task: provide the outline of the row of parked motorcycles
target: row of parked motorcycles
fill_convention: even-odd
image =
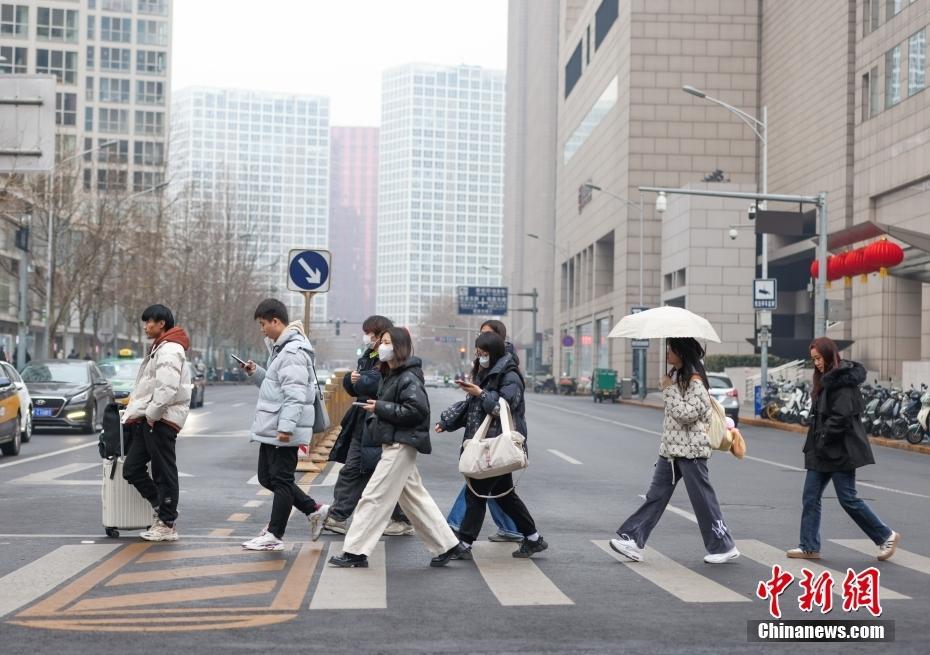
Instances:
[[[904,439],[913,444],[918,444],[930,439],[930,392],[927,384],[921,384],[919,389],[912,386],[908,390],[884,386],[875,381],[874,385],[862,385],[861,390],[867,405],[860,418],[867,432],[873,435],[894,439]],[[771,382],[763,398],[762,414],[765,418],[782,422],[808,425],[811,419],[811,387],[809,383]]]

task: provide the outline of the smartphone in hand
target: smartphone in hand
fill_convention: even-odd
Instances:
[[[245,367],[247,364],[247,362],[236,355],[234,354],[230,354],[231,358],[238,362],[241,366]]]
[[[352,405],[354,406],[363,407],[367,406],[367,403],[365,402],[353,402]]]

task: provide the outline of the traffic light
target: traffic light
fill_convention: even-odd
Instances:
[[[340,336],[341,321],[337,319],[335,323],[335,334],[336,336]]]

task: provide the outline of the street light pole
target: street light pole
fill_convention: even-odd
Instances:
[[[568,314],[568,328],[572,329],[572,305],[569,296],[569,280],[570,276],[569,257],[568,250],[558,245],[554,242],[543,238],[536,234],[528,233],[525,235],[529,238],[536,239],[553,247],[554,252],[559,252],[563,257],[566,263],[565,290],[563,297],[565,298],[566,306]],[[535,332],[534,334],[534,342],[535,340]],[[561,360],[559,364],[561,368]]]
[[[692,86],[687,85],[681,88],[685,92],[718,105],[737,115],[754,133],[761,142],[760,189],[762,195],[766,195],[768,191],[767,184],[768,160],[767,106],[763,105],[761,109],[761,120],[718,99],[712,97]],[[771,329],[771,311],[766,309],[758,311],[759,323],[758,340],[761,351],[760,376],[760,384],[763,394],[767,388],[768,376],[768,352]],[[761,241],[761,278],[768,278],[768,234],[763,231]],[[766,201],[762,199],[759,209],[766,209]]]
[[[60,161],[49,174],[46,181],[47,209],[47,244],[46,267],[45,328],[43,336],[40,358],[50,358],[51,334],[51,311],[53,282],[52,284],[54,261],[53,253],[54,244],[53,178],[57,175],[57,171],[65,164],[101,149],[118,144],[118,140],[112,140],[100,144],[95,147],[68,157]]]

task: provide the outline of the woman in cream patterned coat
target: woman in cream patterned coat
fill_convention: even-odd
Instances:
[[[710,408],[709,386],[703,362],[704,350],[696,340],[691,338],[672,338],[667,340],[667,362],[673,368],[661,383],[665,408],[663,433],[652,481],[644,503],[617,531],[619,537],[610,541],[611,549],[634,561],[644,561],[643,550],[650,534],[662,515],[675,490],[678,480],[683,479],[700,528],[707,552],[704,561],[711,564],[720,564],[740,556],[727,527],[709,477],[707,462],[712,450],[707,436]]]

